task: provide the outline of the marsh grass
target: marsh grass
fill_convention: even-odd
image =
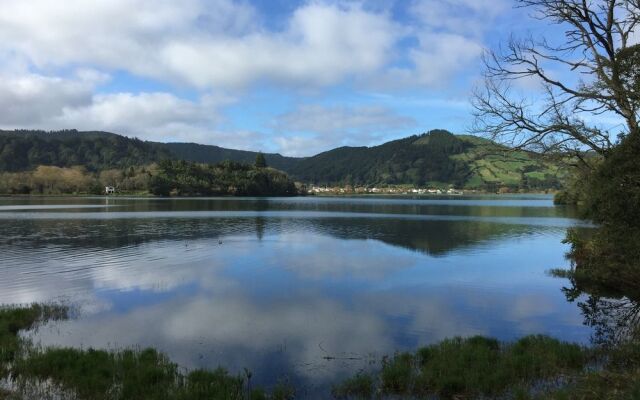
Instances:
[[[340,399],[354,398],[355,399],[369,399],[373,397],[375,384],[374,379],[370,374],[366,374],[361,372],[353,377],[346,380],[339,385],[334,386],[332,389],[332,394],[335,398]]]
[[[38,325],[49,320],[58,320],[68,318],[69,309],[67,306],[51,304],[33,304],[25,307],[11,306],[4,306],[0,307],[0,378],[5,378],[9,372],[9,366],[16,358],[25,346],[25,340],[18,335],[19,331],[33,329]]]
[[[547,379],[553,379],[566,374],[575,374],[585,367],[589,359],[589,350],[577,345],[563,342],[544,336],[527,336],[513,343],[503,344],[494,339],[477,336],[465,339],[459,338],[448,339],[436,344],[419,349],[415,354],[401,353],[383,361],[381,369],[377,378],[356,376],[335,387],[333,393],[342,398],[372,398],[375,392],[385,396],[415,397],[460,398],[494,397],[509,393],[515,398],[517,393],[527,393],[526,389]]]
[[[528,400],[552,399],[557,400],[607,400],[640,399],[640,346],[633,340],[611,348],[588,348],[536,334],[511,343],[503,343],[487,337],[455,338],[422,348],[414,353],[400,353],[383,359],[380,371],[376,374],[359,373],[332,388],[332,396],[342,399],[400,398],[464,399],[481,398]],[[54,348],[39,348],[20,336],[21,331],[32,329],[49,320],[68,318],[70,309],[64,306],[35,304],[27,307],[0,307],[0,379],[11,384],[0,391],[0,400],[43,399],[138,400],[214,400],[218,399],[287,400],[296,397],[295,389],[286,382],[280,382],[269,391],[259,388],[252,389],[248,383],[251,373],[247,370],[244,375],[231,375],[225,369],[184,371],[165,355],[153,349],[108,351],[92,349]],[[596,359],[601,366],[593,368]]]
[[[46,321],[67,319],[70,314],[69,306],[34,304],[29,306],[5,306],[0,309],[0,379],[10,383],[9,387],[0,389],[0,400],[10,400],[26,398],[39,398],[103,400],[121,399],[148,400],[227,400],[244,399],[261,400],[265,399],[286,400],[293,398],[295,392],[291,385],[279,382],[270,393],[262,389],[246,390],[244,377],[231,375],[225,369],[183,371],[165,355],[154,349],[131,350],[127,349],[110,351],[91,349],[57,348],[39,348],[20,336],[20,332],[36,328]]]

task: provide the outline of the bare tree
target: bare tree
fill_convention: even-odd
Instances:
[[[615,134],[638,135],[638,118],[640,106],[640,45],[636,44],[640,37],[635,31],[640,22],[640,0],[517,0],[517,7],[530,8],[535,18],[548,20],[564,29],[560,44],[552,42],[551,38],[511,38],[502,49],[485,53],[485,86],[476,90],[472,101],[475,111],[474,131],[490,135],[492,139],[520,148],[546,152],[571,153],[579,157],[588,149],[605,156],[616,141]],[[622,120],[619,132],[609,132],[590,122],[603,113],[617,115]],[[536,95],[523,95],[513,85],[516,80],[534,80],[542,90]]]

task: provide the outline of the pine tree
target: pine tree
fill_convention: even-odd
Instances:
[[[255,165],[255,167],[260,168],[264,168],[267,166],[265,157],[264,156],[260,151],[256,156]]]

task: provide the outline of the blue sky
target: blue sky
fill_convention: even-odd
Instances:
[[[371,145],[441,127],[462,134],[471,124],[469,96],[473,88],[481,83],[480,55],[486,48],[494,48],[512,34],[534,34],[551,28],[530,18],[510,0],[423,0],[301,1],[267,0],[242,1],[220,0],[75,0],[0,0],[0,108],[0,128],[17,128],[105,130],[154,141],[188,141],[298,156],[310,155],[342,145]]]

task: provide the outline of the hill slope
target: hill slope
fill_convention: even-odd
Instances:
[[[254,163],[256,158],[257,152],[223,148],[218,146],[192,143],[156,143],[166,149],[177,158],[193,162],[215,164],[227,160],[246,163]],[[274,154],[266,153],[265,157],[267,164],[275,168],[285,171],[292,168],[290,167],[300,159],[291,157],[286,157],[279,154]]]
[[[452,184],[461,187],[493,190],[501,186],[529,189],[555,188],[560,186],[558,167],[538,154],[513,150],[490,141],[472,136],[457,136],[442,130],[435,130],[425,134],[412,136],[371,147],[342,147],[305,158],[286,157],[279,154],[264,154],[268,164],[289,174],[296,179],[304,182],[323,185],[415,185],[419,186]],[[179,159],[203,163],[217,163],[227,160],[253,164],[257,153],[192,143],[160,143],[143,141],[105,132],[79,132],[72,130],[57,132],[29,131],[0,131],[0,171],[19,171],[32,169],[39,165],[51,165],[63,167],[82,165],[93,171],[149,164],[165,159]]]
[[[457,136],[442,130],[435,130],[425,134],[417,135],[371,147],[343,147],[301,160],[290,167],[289,173],[301,180],[318,184],[386,185],[410,184],[418,186],[452,184],[458,187],[495,190],[503,185],[514,188],[537,189],[556,188],[560,186],[559,170],[556,165],[538,154],[522,151],[515,151],[488,140],[472,136]]]
[[[145,165],[162,159],[174,157],[169,150],[160,145],[105,132],[79,132],[75,130],[67,130],[55,132],[35,131],[0,131],[0,171],[21,171],[33,169],[39,165],[66,167],[81,165],[90,170],[95,171],[110,168],[123,168],[136,165]]]

